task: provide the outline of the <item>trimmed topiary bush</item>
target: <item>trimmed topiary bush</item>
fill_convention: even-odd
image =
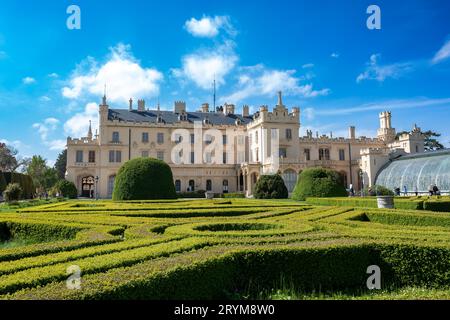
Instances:
[[[319,167],[317,168],[310,168],[306,169],[299,174],[298,180],[293,192],[292,199],[304,201],[308,197],[332,197],[349,196],[343,184],[341,175],[333,170]]]
[[[76,199],[77,197],[77,190],[75,184],[66,180],[60,180],[55,184],[54,189],[63,197],[65,197],[71,199]]]
[[[6,202],[8,202],[17,201],[21,199],[22,191],[22,190],[21,186],[17,183],[10,183],[12,184],[8,184],[8,185],[3,193]]]
[[[258,199],[283,199],[288,198],[288,191],[281,176],[277,174],[275,175],[262,175],[258,180],[255,187],[254,197]]]
[[[364,189],[364,195],[369,196],[394,196],[394,192],[391,190],[383,186],[378,185],[374,185],[372,186]]]
[[[126,162],[120,169],[116,177],[113,193],[113,200],[117,201],[124,200],[136,200],[159,199],[177,199],[171,168],[165,162],[152,158],[137,158]]]

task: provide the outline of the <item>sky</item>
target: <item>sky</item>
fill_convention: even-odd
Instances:
[[[66,138],[86,136],[90,119],[95,129],[98,125],[98,108],[105,86],[110,108],[128,108],[128,99],[145,99],[147,108],[155,108],[159,100],[162,110],[173,110],[174,101],[185,100],[189,111],[195,111],[205,102],[213,104],[212,82],[216,78],[217,104],[234,103],[239,113],[245,103],[253,113],[262,105],[275,106],[278,90],[283,91],[283,103],[290,108],[295,106],[301,109],[301,137],[308,130],[334,136],[347,136],[347,127],[354,124],[358,136],[375,136],[379,125],[378,112],[392,110],[392,124],[398,131],[409,130],[416,124],[424,130],[430,129],[442,134],[441,143],[450,148],[450,1],[442,0],[375,1],[325,0],[308,1],[278,0],[215,1],[211,0],[119,1],[104,0],[38,1],[25,0],[0,2],[0,141],[16,147],[22,156],[43,155],[51,165],[65,145]],[[369,5],[377,5],[380,10],[381,29],[369,29],[366,24],[372,13],[366,13]],[[67,27],[79,20],[73,20],[71,4],[80,8],[80,29]]]

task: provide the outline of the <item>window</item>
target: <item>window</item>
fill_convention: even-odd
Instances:
[[[181,143],[182,139],[182,136],[179,134],[175,134],[175,141],[173,141],[177,144]]]
[[[181,192],[181,182],[180,180],[176,180],[175,182],[175,186],[176,192]]]
[[[420,146],[416,145],[415,146],[416,153],[420,152],[419,151],[419,147]]]
[[[76,153],[76,163],[82,163],[83,161],[83,151],[79,150],[77,150]]]
[[[190,134],[190,138],[191,144],[194,144],[195,142],[195,135],[194,134]]]
[[[227,162],[227,152],[223,152],[223,164],[226,164]]]
[[[258,144],[258,139],[259,141],[258,136],[258,131],[256,131],[255,134],[255,143]]]
[[[292,138],[292,130],[290,129],[286,129],[286,138],[287,140],[291,140]]]
[[[109,152],[109,162],[112,163],[116,162],[119,163],[121,162],[121,151],[116,151],[112,150],[110,151]]]
[[[340,161],[344,161],[345,159],[345,150],[343,149],[339,149],[339,159]]]
[[[148,143],[149,141],[149,133],[147,132],[143,132],[142,135],[142,142],[144,143]]]
[[[141,155],[144,159],[145,158],[149,157],[149,151],[142,151]]]
[[[116,132],[116,131],[112,133],[112,142],[118,143],[119,141],[119,132]]]
[[[160,161],[164,161],[164,152],[162,151],[157,151],[157,159],[162,160]]]
[[[206,182],[206,191],[212,191],[212,181],[208,179]]]
[[[228,180],[223,180],[223,193],[228,193]]]
[[[157,133],[157,143],[159,144],[163,144],[164,142],[164,133]]]
[[[319,149],[319,160],[330,160],[330,156],[329,149]]]
[[[195,184],[194,180],[189,180],[189,182],[188,186],[187,191],[191,191],[191,192],[195,191]]]
[[[310,149],[305,149],[304,151],[305,161],[309,161],[311,160],[310,157]]]
[[[192,152],[190,154],[190,160],[191,164],[194,164],[195,162],[195,154],[196,153]]]
[[[228,144],[227,143],[227,135],[224,135],[222,136],[223,144],[224,145]]]
[[[285,148],[280,148],[279,151],[279,157],[281,157],[286,158],[287,156],[287,149]]]
[[[109,198],[112,197],[114,187],[115,179],[115,177],[117,176],[113,175],[108,178],[108,196]]]
[[[210,135],[205,135],[205,144],[209,145],[210,144],[212,143],[212,136]]]
[[[95,151],[89,151],[89,154],[88,159],[89,163],[95,163]]]

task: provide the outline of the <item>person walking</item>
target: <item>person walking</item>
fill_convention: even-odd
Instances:
[[[414,188],[414,192],[416,197],[418,196],[418,191],[417,184]]]
[[[408,194],[407,186],[406,185],[402,188],[404,189],[404,196],[407,196]]]

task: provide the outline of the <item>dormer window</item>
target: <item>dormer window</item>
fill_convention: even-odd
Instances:
[[[183,113],[178,116],[179,121],[187,121],[188,119],[188,115],[185,113]]]
[[[238,118],[235,120],[235,124],[238,126],[242,124],[242,121]]]
[[[161,115],[157,115],[156,122],[159,123],[165,123],[165,122],[162,117]]]
[[[209,125],[210,124],[210,120],[207,118],[206,117],[203,121],[204,126],[205,125]]]

